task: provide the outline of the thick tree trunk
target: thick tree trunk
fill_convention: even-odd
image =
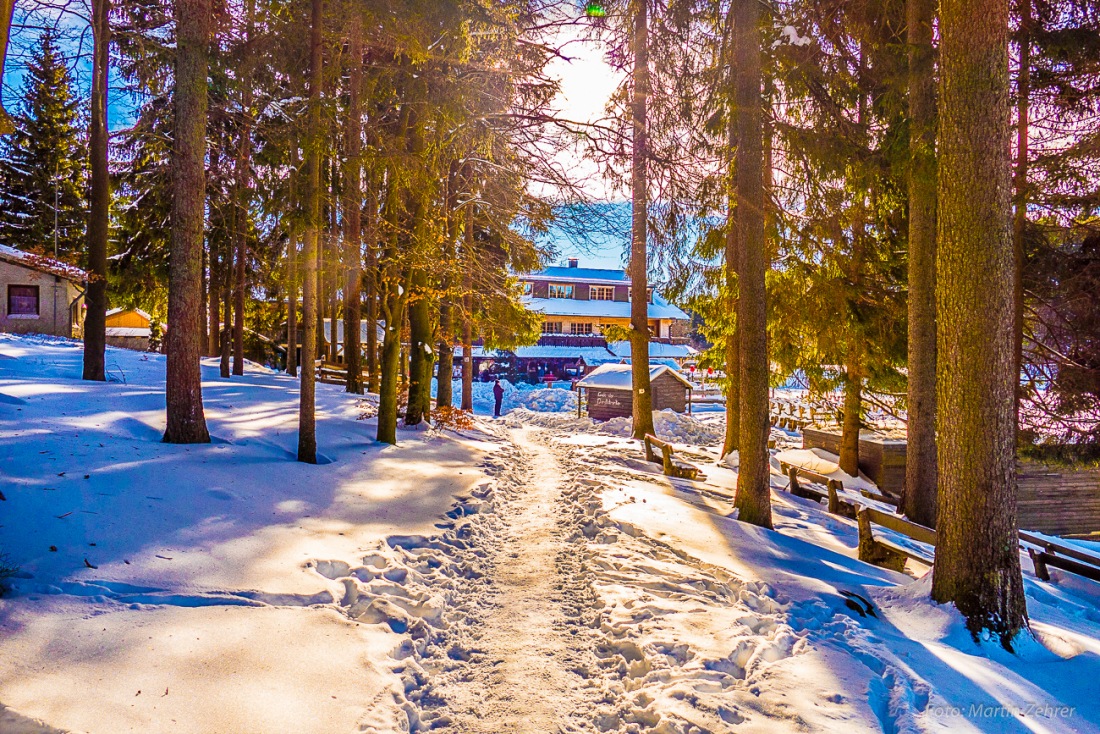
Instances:
[[[858,349],[852,348],[849,353],[844,384],[844,403],[839,456],[839,465],[841,470],[854,477],[859,477],[859,437],[861,425],[862,403],[862,383],[863,379]]]
[[[105,381],[105,319],[107,307],[107,259],[109,212],[108,136],[107,129],[107,82],[110,36],[109,19],[109,0],[92,0],[93,62],[89,135],[90,174],[89,209],[87,234],[88,282],[86,292],[87,309],[84,328],[83,380]],[[201,265],[200,261],[200,300],[201,296]]]
[[[733,50],[735,118],[738,156],[735,177],[737,201],[736,225],[738,262],[738,327],[740,358],[740,398],[739,469],[735,504],[741,521],[771,528],[770,466],[767,443],[770,430],[768,395],[769,364],[767,355],[765,274],[768,267],[764,228],[763,119],[760,19],[760,3],[738,1],[731,12],[735,13]]]
[[[298,337],[298,284],[297,263],[298,259],[297,246],[297,231],[292,227],[288,234],[287,256],[286,263],[287,270],[286,287],[288,302],[287,325],[287,342],[288,348],[286,368],[287,375],[297,376],[298,369],[296,344]]]
[[[937,328],[937,438],[941,488],[936,556],[931,597],[939,603],[955,602],[973,635],[989,629],[1007,648],[1027,622],[1018,546],[1014,407],[1017,381],[1013,343],[1014,306],[1008,58],[1009,0],[941,0],[941,64],[938,185]]]
[[[1014,414],[1018,429],[1020,402],[1023,396],[1020,377],[1023,366],[1024,303],[1023,272],[1025,261],[1025,238],[1027,226],[1028,181],[1029,165],[1029,114],[1031,86],[1030,82],[1032,15],[1032,0],[1019,0],[1019,65],[1017,87],[1017,130],[1016,163],[1014,179],[1014,203],[1015,207],[1013,224],[1014,266],[1014,322],[1013,345],[1017,393]]]
[[[303,339],[301,359],[298,453],[299,462],[317,463],[315,400],[317,330],[317,258],[320,220],[321,158],[320,152],[322,131],[321,113],[323,0],[311,0],[311,15],[309,105],[306,157],[307,178],[305,207],[306,221],[303,251]]]
[[[349,99],[345,132],[344,218],[345,255],[347,270],[344,292],[344,309],[345,337],[344,354],[347,371],[346,392],[356,394],[363,394],[360,327],[362,299],[361,289],[362,275],[362,229],[361,214],[363,203],[361,178],[362,118],[360,107],[363,65],[362,32],[362,20],[360,14],[352,13],[349,19]]]
[[[936,239],[935,77],[933,41],[933,24],[936,0],[908,0],[907,14],[909,55],[909,100],[910,122],[908,310],[908,406],[906,479],[902,510],[911,520],[933,528],[936,522],[938,486],[935,429],[936,397],[936,336],[935,281]]]
[[[632,143],[632,233],[630,264],[631,338],[633,436],[638,439],[654,432],[649,361],[647,230],[648,196],[647,167],[648,152],[647,123],[648,96],[650,92],[650,74],[648,64],[648,0],[636,2],[634,40],[633,96],[631,102],[633,138]]]
[[[210,0],[175,0],[177,36],[175,71],[175,130],[172,155],[171,249],[169,259],[169,281],[166,386],[166,430],[163,441],[170,443],[207,443],[209,439],[202,402],[200,361],[201,351],[198,310],[201,305],[201,258],[204,225],[208,50],[212,12]]]

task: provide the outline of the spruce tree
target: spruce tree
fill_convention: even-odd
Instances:
[[[57,254],[63,259],[81,263],[85,242],[86,207],[85,194],[87,156],[84,133],[79,120],[80,101],[74,94],[72,77],[62,57],[54,31],[46,31],[41,36],[27,67],[22,94],[15,119],[16,131],[3,139],[2,186],[0,193],[0,242],[21,249],[53,253],[56,215]]]

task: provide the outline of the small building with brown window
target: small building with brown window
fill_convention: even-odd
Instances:
[[[17,333],[36,333],[73,338],[82,336],[84,319],[84,287],[87,277],[83,270],[55,259],[0,245],[0,332]]]
[[[588,416],[595,420],[607,420],[611,418],[632,416],[632,366],[628,364],[606,364],[591,372],[575,384],[578,391],[578,414],[584,405]],[[650,365],[651,392],[654,411],[669,409],[681,413],[690,411],[692,386],[688,380],[667,365]]]

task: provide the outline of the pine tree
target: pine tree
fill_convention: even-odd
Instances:
[[[56,227],[57,255],[66,261],[82,262],[85,243],[86,208],[85,191],[87,163],[86,138],[79,120],[80,101],[72,89],[73,79],[61,55],[55,32],[46,31],[41,36],[28,65],[19,107],[15,118],[16,132],[3,138],[2,187],[0,194],[0,242],[21,249],[53,253]]]
[[[208,51],[211,13],[210,0],[176,0],[175,7],[178,31],[175,76],[175,125],[172,161],[172,243],[170,252],[168,315],[171,327],[168,332],[166,382],[167,425],[164,439],[165,443],[208,443],[210,439],[205,420],[202,398],[200,365],[201,269],[204,225],[205,173],[203,166],[206,149]]]
[[[938,192],[937,323],[937,436],[941,486],[937,544],[931,598],[940,603],[953,602],[964,616],[973,635],[991,631],[1009,650],[1017,633],[1028,624],[1017,539],[1015,427],[1015,363],[1013,345],[1013,288],[1015,268],[1012,239],[1009,143],[1008,0],[945,0],[941,4],[941,57]]]

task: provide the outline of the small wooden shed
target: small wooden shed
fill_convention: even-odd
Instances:
[[[152,316],[140,309],[132,309],[116,308],[106,312],[105,326],[106,343],[112,346],[142,351],[150,350],[152,339]]]
[[[576,383],[578,394],[578,415],[583,405],[587,407],[587,415],[595,420],[607,420],[611,418],[632,416],[632,366],[628,364],[605,364],[594,370]],[[675,370],[666,365],[650,365],[650,381],[654,410],[672,409],[677,412],[690,412],[692,384]]]

